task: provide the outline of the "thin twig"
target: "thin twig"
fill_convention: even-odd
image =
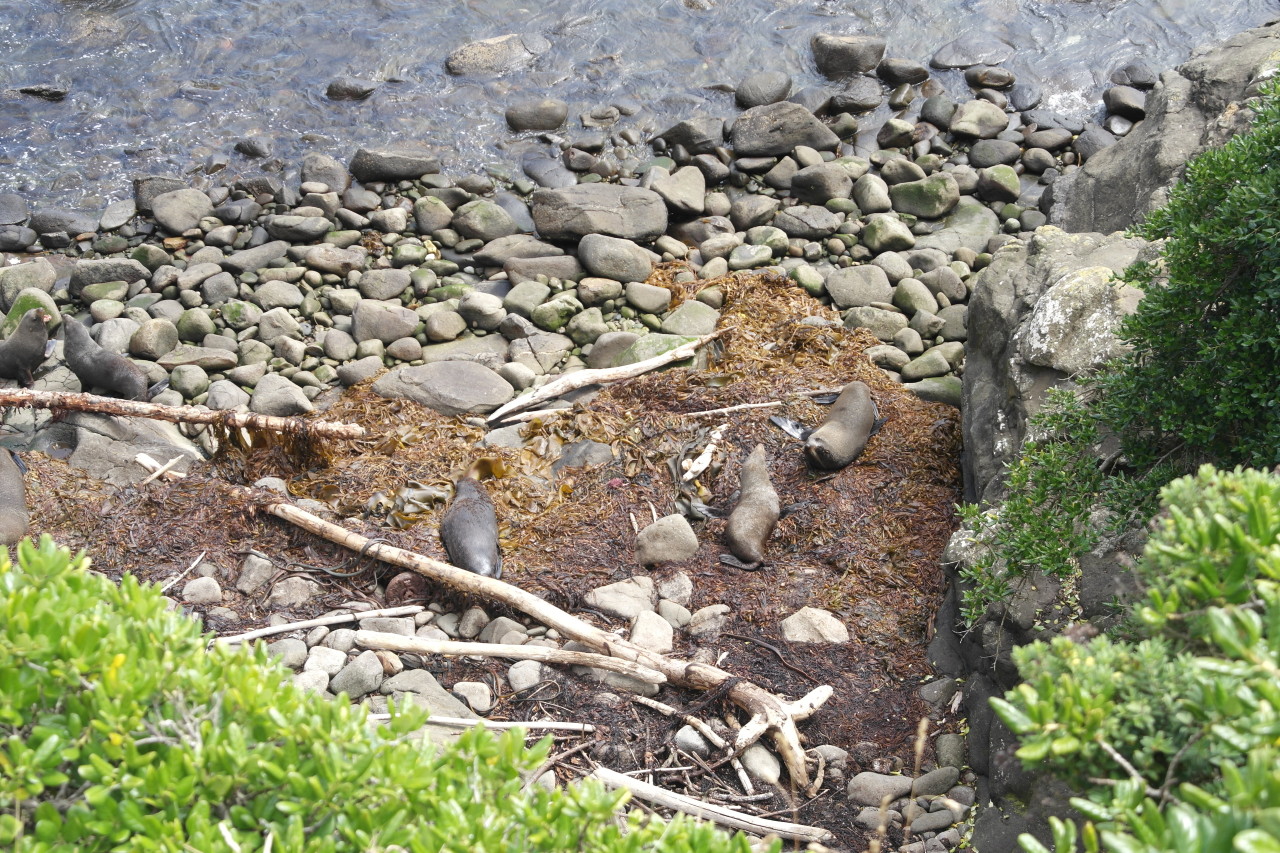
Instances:
[[[173,458],[149,475],[137,485],[141,486],[146,485],[165,474],[173,468],[179,463],[185,460],[187,457],[180,455]]]
[[[162,594],[168,591],[174,585],[184,577],[198,565],[203,560],[208,551],[203,551],[191,564],[188,568],[162,586],[160,590]]]
[[[237,635],[216,638],[215,642],[226,644],[235,644],[245,642],[267,636],[298,630],[308,630],[315,627],[344,623],[372,617],[392,617],[413,615],[426,609],[420,605],[403,605],[396,607],[344,614],[332,614],[307,620],[262,628]]]
[[[727,742],[704,721],[690,714],[684,714],[673,707],[647,697],[632,695],[632,701],[658,711],[667,716],[676,717],[683,720],[701,734],[716,748],[729,751],[729,761],[737,773],[740,781],[747,795],[754,795],[754,788],[749,775],[739,759],[732,751]]]
[[[590,748],[601,742],[597,739],[581,743],[556,755],[551,755],[532,773],[528,777],[521,790],[527,790],[544,774],[550,771],[556,766],[565,762],[569,758]]]
[[[680,414],[676,417],[687,418],[701,417],[725,414],[739,411],[784,406],[784,401],[771,401],[760,403],[748,403],[715,409]]]
[[[426,725],[434,725],[455,728],[470,728],[476,726],[481,726],[487,729],[504,730],[522,728],[531,731],[561,731],[591,734],[597,730],[595,725],[580,723],[545,721],[536,722],[496,721],[479,718],[472,719],[449,717],[432,714],[426,721]],[[385,721],[391,718],[390,713],[369,713],[367,719],[374,721]]]

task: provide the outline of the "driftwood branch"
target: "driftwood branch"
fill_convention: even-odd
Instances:
[[[605,655],[631,661],[658,671],[675,684],[703,691],[716,689],[733,678],[731,674],[714,666],[671,658],[630,643],[556,607],[533,594],[499,580],[475,574],[452,565],[369,539],[323,520],[288,503],[276,502],[265,505],[265,511],[357,553],[416,572],[453,589],[505,603]],[[807,716],[826,701],[834,691],[824,684],[793,704],[746,680],[736,680],[727,693],[728,698],[752,717],[735,738],[734,751],[738,754],[768,732],[794,784],[810,796],[817,795],[810,782],[796,724],[796,713]]]
[[[772,834],[787,840],[824,843],[834,840],[833,834],[822,828],[755,817],[720,806],[682,795],[602,767],[597,767],[590,776],[612,788],[625,788],[638,798],[725,826],[759,835]]]
[[[648,683],[663,684],[668,680],[662,673],[644,666],[616,658],[591,653],[568,651],[536,646],[444,641],[364,630],[355,633],[355,643],[365,648],[424,654],[461,656],[499,657],[518,660],[534,660],[544,662],[588,666],[620,673]]]
[[[307,630],[317,627],[356,621],[372,617],[396,617],[413,615],[426,609],[420,605],[404,605],[396,607],[343,614],[333,614],[308,620],[261,628],[241,634],[216,638],[215,642],[226,644],[236,644],[267,636],[299,630]]]
[[[810,782],[796,722],[814,713],[834,693],[830,685],[822,685],[795,702],[788,702],[745,679],[737,679],[719,667],[668,657],[636,645],[568,613],[529,592],[496,579],[482,576],[431,558],[373,540],[326,521],[286,502],[265,503],[264,510],[305,530],[365,556],[411,570],[455,590],[506,603],[565,635],[605,655],[630,661],[655,669],[676,685],[703,691],[713,690],[733,681],[726,694],[731,701],[750,715],[750,720],[738,732],[733,745],[734,754],[739,754],[765,734],[769,733],[794,785],[810,796],[817,795],[817,787]]]
[[[130,417],[138,417],[171,422],[221,425],[228,428],[244,428],[291,434],[308,434],[333,438],[354,439],[366,436],[365,428],[355,424],[344,424],[226,411],[215,411],[187,406],[169,406],[153,403],[118,399],[83,393],[40,391],[25,389],[0,389],[0,406],[41,408],[68,411],[81,411]]]
[[[487,419],[489,423],[503,421],[510,413],[523,410],[550,399],[554,399],[572,391],[594,384],[603,384],[639,376],[670,363],[692,357],[699,348],[722,334],[725,330],[718,331],[682,345],[658,356],[633,364],[610,368],[580,370],[568,373],[527,395],[515,398],[489,415]]]

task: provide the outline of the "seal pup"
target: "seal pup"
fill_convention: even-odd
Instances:
[[[13,545],[26,535],[29,525],[29,513],[26,505],[24,479],[22,471],[8,449],[0,446],[0,545]]]
[[[867,385],[860,381],[853,381],[844,387],[832,406],[824,423],[808,436],[805,446],[806,458],[816,467],[832,471],[842,469],[854,461],[862,452],[869,438],[883,422],[879,418],[878,410]]]
[[[0,377],[17,380],[25,384],[31,384],[34,372],[46,358],[48,335],[46,324],[51,317],[41,309],[35,308],[25,312],[14,332],[0,344]]]
[[[457,481],[453,500],[441,519],[439,534],[451,561],[454,565],[480,575],[497,579],[501,577],[502,558],[499,546],[497,522],[493,503],[478,480],[468,475]]]
[[[64,349],[67,366],[78,378],[84,391],[97,388],[124,399],[146,401],[148,397],[148,384],[146,376],[141,369],[128,358],[106,350],[93,341],[87,328],[81,323],[68,317],[65,323],[65,338]]]
[[[757,570],[763,565],[765,544],[770,537],[781,515],[779,497],[771,482],[768,470],[764,446],[757,444],[742,467],[739,476],[739,498],[728,519],[725,536],[731,555],[720,555],[720,562],[748,570]]]

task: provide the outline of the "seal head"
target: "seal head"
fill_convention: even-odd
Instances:
[[[442,517],[440,528],[440,536],[451,562],[456,566],[486,577],[501,578],[502,557],[499,546],[496,516],[493,504],[482,485],[473,477],[464,477],[457,482],[453,501]]]

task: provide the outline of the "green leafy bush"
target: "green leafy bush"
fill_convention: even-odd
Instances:
[[[1027,440],[1008,473],[1006,498],[997,507],[985,511],[974,505],[960,507],[961,518],[975,546],[975,557],[961,566],[960,576],[966,583],[962,601],[962,618],[973,626],[993,604],[1008,599],[1017,580],[1036,571],[1067,578],[1077,570],[1077,556],[1095,546],[1103,534],[1129,520],[1154,511],[1158,487],[1151,485],[1153,477],[1134,477],[1121,472],[1105,473],[1099,464],[1096,449],[1103,429],[1096,411],[1073,390],[1060,388],[1048,390],[1043,407],[1030,420]],[[1092,512],[1100,507],[1111,510],[1112,526],[1103,529],[1089,522]],[[1156,471],[1153,478],[1163,476],[1163,469]]]
[[[1073,850],[1078,835],[1090,851],[1102,846],[1125,853],[1188,851],[1280,852],[1280,564],[1280,476],[1246,469],[1223,473],[1205,465],[1196,476],[1173,481],[1163,492],[1166,511],[1137,568],[1149,590],[1140,621],[1153,636],[1136,644],[1097,638],[1082,646],[1060,637],[1051,644],[1033,643],[1014,653],[1026,683],[992,703],[999,717],[1024,739],[1018,755],[1028,764],[1039,764],[1081,786],[1088,796],[1071,801],[1089,820],[1081,834],[1059,822],[1054,831],[1058,853]],[[1026,835],[1022,845],[1033,853],[1045,848]]]
[[[1121,332],[1134,348],[1102,377],[1104,417],[1126,438],[1126,449],[1140,466],[1165,455],[1226,465],[1268,466],[1280,463],[1280,284],[1280,90],[1274,82],[1262,94],[1251,131],[1193,158],[1165,208],[1152,212],[1136,232],[1147,239],[1165,239],[1161,263],[1134,266],[1125,279],[1146,291],[1136,313],[1127,319]]]
[[[0,848],[21,851],[151,851],[263,849],[269,838],[272,850],[573,851],[750,850],[744,837],[731,838],[708,825],[618,816],[624,796],[587,783],[562,791],[522,790],[522,777],[546,757],[548,742],[528,751],[518,730],[496,738],[478,728],[464,734],[454,748],[436,751],[409,737],[425,718],[420,709],[400,708],[386,727],[368,725],[363,710],[297,690],[263,651],[208,650],[196,623],[167,609],[158,591],[126,576],[119,585],[86,570],[89,563],[46,540],[20,543],[18,567],[0,557]]]

